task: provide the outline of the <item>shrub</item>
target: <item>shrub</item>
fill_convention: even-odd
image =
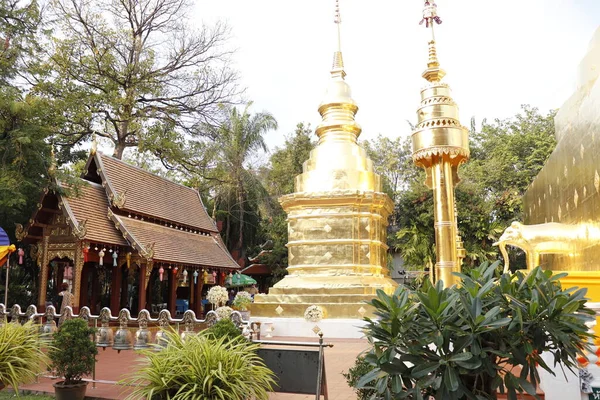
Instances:
[[[227,306],[224,306],[217,308],[215,311],[219,319],[228,319],[231,315],[233,311],[233,309]]]
[[[48,359],[41,349],[42,344],[39,337],[38,328],[30,321],[23,325],[16,323],[8,323],[0,326],[0,383],[7,386],[12,386],[17,393],[19,385],[33,382],[36,378],[37,374],[42,372],[48,364]]]
[[[203,334],[212,339],[217,340],[221,338],[227,338],[229,341],[234,340],[245,340],[242,335],[241,331],[235,325],[231,320],[226,319],[222,319],[218,321],[212,326],[204,331],[203,330]]]
[[[369,400],[377,393],[376,390],[368,388],[358,388],[357,384],[361,377],[365,376],[372,371],[375,367],[366,360],[364,356],[360,356],[356,358],[355,365],[349,369],[347,373],[342,373],[347,382],[350,387],[354,388],[357,395],[357,400]]]
[[[252,303],[252,299],[251,294],[245,291],[241,291],[236,294],[236,295],[233,302],[233,306],[241,311],[247,311],[248,306]]]
[[[92,372],[97,353],[97,349],[90,337],[96,333],[94,329],[89,327],[87,321],[80,319],[73,319],[65,321],[54,335],[54,347],[49,351],[49,355],[51,362],[51,368],[57,375],[65,378],[64,384],[69,385],[79,383],[82,381],[83,376],[88,375]]]
[[[498,390],[508,392],[508,398],[517,399],[517,392],[534,396],[539,379],[538,366],[553,374],[557,364],[571,369],[577,367],[577,357],[589,348],[588,341],[591,336],[585,323],[593,319],[594,312],[586,307],[585,289],[562,289],[559,279],[565,276],[536,268],[526,274],[522,272],[499,274],[497,262],[491,265],[485,263],[465,274],[458,274],[462,280],[460,285],[445,289],[440,281],[434,286],[426,281],[422,289],[414,291],[400,285],[392,297],[379,290],[376,298],[370,302],[380,320],[367,319],[367,335],[375,345],[365,359],[375,368],[358,381],[358,388],[376,388],[379,397],[417,399],[433,396],[437,399],[494,398]],[[540,356],[544,351],[554,355],[554,365],[548,366]],[[515,367],[522,372],[514,376]]]
[[[207,335],[197,335],[185,338],[185,342],[175,331],[168,331],[167,346],[159,352],[152,349],[139,352],[147,358],[142,361],[142,367],[121,383],[136,386],[127,399],[165,399],[178,400],[201,399],[218,399],[241,400],[251,399],[266,400],[274,382],[273,375],[256,353],[260,345],[233,341],[228,341],[227,337],[215,339]]]

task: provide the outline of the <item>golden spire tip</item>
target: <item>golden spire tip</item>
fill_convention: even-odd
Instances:
[[[440,66],[437,56],[437,52],[435,44],[435,38],[434,25],[443,23],[441,19],[437,14],[437,6],[434,0],[425,0],[423,12],[423,18],[419,24],[421,25],[425,22],[426,28],[431,28],[431,39],[428,43],[429,47],[429,57],[427,70],[423,72],[422,76],[430,82],[438,82],[445,76],[445,72]]]
[[[346,75],[344,68],[343,59],[341,49],[341,28],[340,28],[342,20],[341,19],[339,0],[335,0],[335,5],[334,22],[337,26],[337,50],[334,54],[334,58],[331,73],[334,77],[341,76],[342,80]]]

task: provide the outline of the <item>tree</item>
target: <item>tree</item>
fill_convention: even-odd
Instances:
[[[229,68],[230,52],[225,47],[229,31],[225,24],[218,23],[211,27],[203,26],[198,32],[188,24],[190,0],[56,0],[52,4],[59,32],[54,38],[54,47],[35,88],[36,92],[53,99],[59,115],[63,117],[59,130],[60,144],[74,144],[88,139],[93,132],[112,141],[115,147],[114,156],[121,159],[125,148],[142,145],[148,136],[159,135],[182,137],[205,133],[200,128],[208,122],[215,122],[218,104],[230,104],[237,94],[236,73]]]
[[[266,112],[251,114],[249,110],[253,103],[248,103],[242,111],[232,106],[224,106],[222,110],[226,115],[221,124],[217,125],[206,124],[204,128],[210,137],[215,138],[213,142],[198,142],[196,146],[203,146],[205,151],[193,157],[191,153],[187,153],[190,157],[177,158],[179,165],[187,171],[197,175],[206,184],[212,185],[209,190],[214,191],[213,216],[218,209],[226,212],[226,226],[224,237],[230,248],[237,250],[237,255],[243,257],[248,244],[244,240],[244,232],[249,216],[250,209],[256,209],[258,201],[268,196],[262,187],[255,174],[248,166],[250,159],[256,155],[258,151],[267,151],[264,135],[269,131],[277,128],[277,123],[274,117]],[[237,228],[237,235],[231,229],[234,221]],[[258,225],[257,219],[254,226]]]

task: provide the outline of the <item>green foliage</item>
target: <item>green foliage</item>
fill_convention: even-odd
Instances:
[[[203,334],[209,338],[214,340],[218,340],[224,338],[228,341],[234,341],[247,340],[243,338],[243,337],[241,332],[230,319],[220,319],[211,327],[203,331]]]
[[[246,311],[248,307],[252,302],[252,298],[250,294],[248,292],[242,291],[237,293],[235,297],[232,305],[236,308],[242,311]]]
[[[594,312],[586,307],[585,289],[562,289],[559,279],[567,274],[552,275],[552,271],[542,271],[539,267],[528,273],[500,274],[497,262],[490,265],[486,263],[461,275],[462,285],[444,289],[441,281],[434,286],[428,283],[416,292],[401,285],[391,297],[380,291],[372,302],[379,320],[368,319],[367,334],[375,345],[365,359],[375,368],[358,382],[358,387],[375,388],[382,397],[393,399],[420,399],[430,395],[438,399],[494,399],[497,391],[507,391],[509,399],[516,399],[517,392],[525,392],[533,396],[539,380],[538,366],[553,374],[556,365],[572,369],[577,367],[576,357],[582,355],[588,346],[589,333],[585,323],[593,319]],[[540,356],[544,351],[554,355],[554,365],[549,366]],[[514,374],[514,367],[521,367],[520,375]]]
[[[42,344],[40,340],[38,327],[30,321],[23,325],[16,323],[10,323],[0,326],[0,382],[7,386],[11,386],[17,393],[21,384],[26,384],[35,381],[37,374],[41,373],[48,362],[47,356],[41,351]]]
[[[360,379],[364,376],[373,371],[375,367],[366,360],[364,356],[359,356],[355,361],[355,365],[349,369],[347,373],[342,373],[347,382],[350,387],[354,388],[357,395],[357,400],[369,400],[378,392],[374,389],[370,388],[357,388],[357,384]]]
[[[231,341],[226,337],[214,339],[204,335],[186,336],[185,341],[173,330],[167,333],[167,346],[160,351],[144,350],[140,352],[145,358],[140,369],[123,382],[135,386],[134,390],[126,399],[157,399],[190,400],[219,399],[242,400],[249,399],[266,400],[274,382],[273,372],[268,369],[256,353],[260,345],[237,341]]]
[[[64,384],[67,385],[81,382],[83,377],[91,373],[95,362],[95,357],[97,354],[97,349],[91,337],[95,333],[95,329],[89,327],[87,321],[80,319],[73,319],[65,321],[54,335],[54,347],[50,350],[48,354],[51,361],[51,368],[57,375],[65,378]]]

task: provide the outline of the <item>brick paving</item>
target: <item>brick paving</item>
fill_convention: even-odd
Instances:
[[[334,344],[333,348],[325,348],[325,361],[329,400],[347,400],[356,398],[351,388],[348,387],[344,378],[341,373],[346,371],[352,366],[357,355],[368,348],[368,341],[361,339],[333,339],[324,341]],[[129,373],[135,371],[137,362],[141,357],[132,351],[123,351],[119,353],[111,348],[104,350],[99,350],[98,361],[96,368],[96,381],[120,381]],[[95,389],[90,382],[86,394],[86,399],[123,399],[127,394],[127,388],[111,383],[96,383]],[[58,380],[43,377],[38,383],[22,386],[23,390],[35,393],[54,393],[52,384]],[[291,400],[314,399],[316,395],[307,395],[276,393],[272,393],[269,400]],[[316,338],[309,339],[305,338],[276,337],[269,340],[282,341],[319,342]]]

